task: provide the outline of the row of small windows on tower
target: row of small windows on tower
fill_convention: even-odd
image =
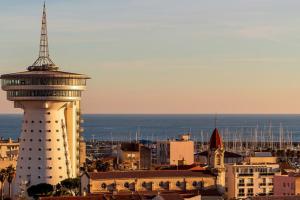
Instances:
[[[29,131],[33,133],[35,131],[32,129]],[[49,130],[44,130],[47,132],[51,132],[50,128]],[[22,130],[26,133],[27,133],[27,129]],[[39,130],[40,134],[42,131],[43,130]],[[59,132],[58,128],[56,131],[57,132]]]
[[[43,168],[40,166],[39,166],[36,168],[40,170]],[[50,167],[47,167],[45,168],[51,170],[53,168],[49,166]],[[31,169],[30,165],[29,167],[28,165],[27,169]],[[58,169],[62,169],[61,165],[60,167],[59,165]],[[21,166],[18,168],[23,169],[23,167]]]
[[[23,123],[30,123],[28,120],[26,120],[24,121],[23,119]],[[56,120],[55,119],[55,123],[58,123],[60,121]],[[45,122],[50,123],[52,122],[49,120]],[[34,123],[36,122],[32,120],[31,123]],[[40,123],[44,122],[40,120],[39,123]]]
[[[52,176],[48,176],[45,178],[52,179]],[[63,177],[64,176],[60,176],[58,177],[62,179]],[[42,176],[38,176],[38,179],[42,178],[40,177]],[[23,176],[19,176],[20,180],[22,177]]]
[[[46,139],[46,141],[51,142],[51,139]],[[42,139],[38,139],[39,142],[42,142]],[[34,141],[32,140],[34,139],[29,139],[30,142]],[[61,139],[56,139],[57,142],[61,141],[59,140]],[[27,141],[25,140],[27,139],[23,139],[23,142]]]
[[[47,115],[50,115],[52,113],[48,112],[47,111]],[[24,113],[25,114],[26,114],[25,110]]]
[[[48,151],[49,151],[53,150],[50,148],[45,149]],[[38,148],[38,151],[41,151],[42,149],[43,148]],[[32,148],[27,149],[30,151],[32,151]],[[59,151],[62,149],[58,148],[56,149]],[[26,150],[24,149],[26,148],[22,148],[22,151]]]
[[[52,160],[52,157],[47,157],[49,158],[45,158],[48,160]],[[28,160],[32,160],[32,158],[30,157],[28,157]],[[40,157],[38,157],[38,160],[42,160],[42,158]],[[22,157],[19,158],[22,160],[24,160],[24,158]],[[61,157],[56,158],[59,160],[61,160]]]

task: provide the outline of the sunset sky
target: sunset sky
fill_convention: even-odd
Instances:
[[[88,89],[83,96],[83,113],[237,113],[300,113],[300,0],[292,0],[168,0],[48,0],[46,3],[47,9],[48,29],[51,58],[62,70],[87,74],[92,78],[88,83]],[[27,66],[32,65],[38,54],[39,36],[43,1],[34,0],[0,1],[0,74],[25,70]],[[18,113],[22,110],[13,108],[13,103],[6,100],[6,94],[0,91],[0,113]]]

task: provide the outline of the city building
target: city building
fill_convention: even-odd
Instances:
[[[154,166],[155,165],[190,165],[194,163],[194,141],[190,140],[190,135],[188,134],[187,134],[180,135],[180,138],[176,140],[158,141],[157,141],[155,146],[152,151],[152,158]]]
[[[225,191],[225,174],[224,155],[225,151],[222,139],[219,133],[217,128],[215,128],[211,136],[210,141],[208,152],[208,166],[215,175],[217,178],[217,189],[222,193],[226,192]]]
[[[216,178],[214,174],[207,170],[203,171],[179,170],[146,170],[142,171],[125,171],[103,172],[98,172],[86,173],[81,176],[81,188],[82,194],[90,195],[91,194],[97,194],[111,192],[115,192],[117,193],[122,192],[139,191],[137,192],[150,191],[176,191],[197,190],[216,189]]]
[[[80,107],[81,93],[86,87],[87,76],[80,74],[59,71],[58,68],[49,57],[46,18],[46,10],[44,5],[43,12],[39,55],[37,59],[26,71],[1,75],[2,83],[2,89],[7,91],[7,99],[14,102],[15,108],[23,109],[24,112],[20,140],[19,155],[17,163],[16,176],[15,194],[23,193],[27,187],[40,183],[48,183],[54,185],[67,178],[75,177],[79,175],[79,168],[80,164],[79,159],[79,141],[81,129],[80,126]]]
[[[13,159],[17,158],[19,149],[19,141],[14,141],[10,138],[6,139],[1,138],[0,141],[0,159]]]
[[[131,170],[150,169],[151,167],[151,150],[147,147],[141,144],[137,143],[121,143],[120,146],[120,150],[118,154],[118,156],[119,168],[123,170]]]
[[[277,196],[285,196],[296,195],[300,195],[300,174],[298,173],[290,173],[286,174],[276,175],[274,177],[274,195]]]
[[[79,145],[79,163],[80,167],[83,167],[86,161],[86,143],[83,137],[81,135]]]
[[[225,164],[226,170],[226,196],[230,199],[245,199],[253,196],[266,195],[274,195],[274,189],[273,187],[274,183],[274,176],[280,175],[280,168],[277,162],[277,158],[272,156],[265,153],[257,153],[253,156],[249,157],[242,163],[229,164]]]

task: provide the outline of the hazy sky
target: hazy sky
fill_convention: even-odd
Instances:
[[[300,0],[162,0],[47,0],[48,29],[51,59],[63,70],[88,74],[92,78],[88,83],[88,88],[83,97],[83,113],[300,113]],[[42,1],[34,0],[14,0],[8,1],[0,0],[0,74],[25,70],[35,60],[38,53],[38,48],[42,6]],[[6,100],[5,92],[0,91],[0,113],[21,112],[13,107],[13,103]]]

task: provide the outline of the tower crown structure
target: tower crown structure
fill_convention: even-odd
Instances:
[[[1,81],[2,89],[7,92],[7,99],[14,102],[15,108],[20,108],[24,110],[22,128],[20,138],[20,150],[17,163],[15,187],[14,194],[18,195],[26,187],[40,183],[46,183],[54,185],[67,178],[72,178],[79,175],[79,148],[80,134],[82,130],[80,127],[80,106],[81,94],[86,88],[86,80],[90,78],[85,75],[81,74],[59,71],[49,56],[46,17],[46,8],[44,3],[43,11],[40,44],[39,57],[26,71],[1,75]]]
[[[44,2],[42,18],[41,34],[40,39],[39,56],[36,61],[31,65],[33,66],[29,66],[28,69],[30,71],[50,70],[56,70],[58,69],[50,58],[49,55],[48,39],[47,28],[46,9],[45,3]]]
[[[211,136],[210,141],[210,149],[216,149],[221,148],[223,144],[222,141],[221,137],[217,128],[215,128]]]
[[[225,174],[224,155],[225,151],[221,137],[217,128],[215,128],[211,136],[210,141],[210,147],[208,150],[208,163],[211,170],[217,177],[217,186],[219,191],[223,193],[224,192],[225,184]]]

